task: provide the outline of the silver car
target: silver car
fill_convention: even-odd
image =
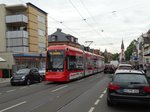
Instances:
[[[45,80],[45,68],[41,68],[40,70],[39,68],[39,72],[42,78],[42,80]]]

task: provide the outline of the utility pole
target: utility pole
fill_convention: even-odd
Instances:
[[[88,47],[94,42],[92,41],[85,41],[86,45],[88,43],[90,44],[86,47]]]

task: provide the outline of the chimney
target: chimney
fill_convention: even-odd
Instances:
[[[57,32],[61,32],[62,30],[63,29],[57,28]]]

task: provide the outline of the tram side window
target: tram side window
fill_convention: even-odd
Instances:
[[[91,69],[93,65],[93,60],[91,58],[87,58],[87,69]]]
[[[84,66],[83,65],[83,57],[75,56],[69,56],[68,59],[68,67],[67,65],[68,70],[82,70]]]
[[[83,58],[84,57],[78,56],[76,58],[76,63],[77,61],[76,65],[76,69],[79,70],[83,70],[84,69]]]
[[[68,67],[67,65],[68,70],[75,70],[76,66],[76,57],[74,56],[69,56],[68,59]]]
[[[93,60],[94,69],[95,68],[99,68],[97,67],[98,63],[98,60]]]

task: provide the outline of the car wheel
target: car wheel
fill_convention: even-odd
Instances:
[[[11,83],[11,86],[15,86],[15,84],[13,83]]]
[[[45,76],[43,76],[43,81],[45,81]]]
[[[27,79],[26,84],[29,85],[31,84],[31,80],[29,79]]]
[[[107,105],[109,106],[113,106],[114,104],[112,101],[107,98]]]

